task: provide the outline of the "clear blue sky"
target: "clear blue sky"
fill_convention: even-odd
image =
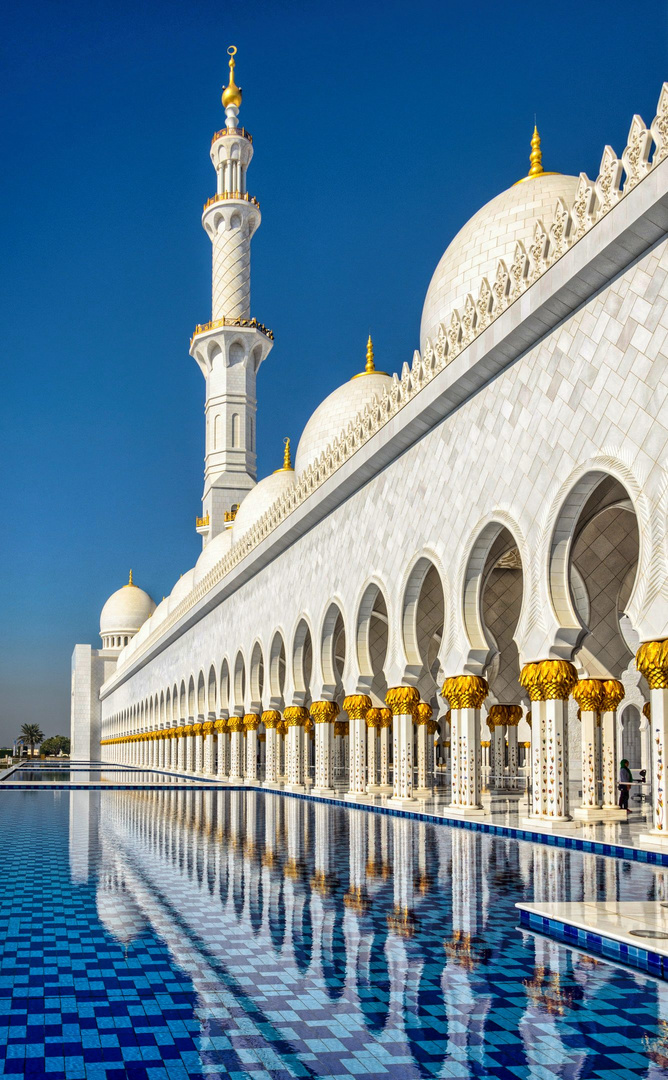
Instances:
[[[605,143],[621,152],[634,111],[651,123],[663,79],[668,77],[666,0],[624,5],[602,0],[472,5],[436,0],[310,3],[113,2],[35,2],[6,5],[0,21],[3,147],[1,216],[0,315],[4,356],[1,401],[2,456],[0,741],[13,737],[23,721],[38,721],[48,734],[69,731],[69,661],[74,642],[98,642],[98,618],[106,597],[127,580],[128,568],[158,601],[195,561],[201,545],[194,528],[202,491],[204,382],[187,349],[193,325],[210,317],[210,244],[199,222],[202,204],[215,190],[208,150],[211,134],[224,123],[219,91],[226,80],[226,45],[239,46],[237,75],[245,93],[241,119],[255,138],[248,188],[262,201],[263,223],[253,243],[252,313],[275,331],[275,346],[258,379],[259,475],[279,466],[284,434],[297,439],[310,412],[326,394],[362,367],[369,329],[383,370],[399,370],[417,346],[422,303],[431,274],[449,240],[474,210],[526,172],[534,113],[543,138],[544,168],[595,176]]]

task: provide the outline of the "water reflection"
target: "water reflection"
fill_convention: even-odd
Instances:
[[[668,993],[666,985],[517,929],[516,900],[645,899],[666,896],[666,870],[478,833],[254,791],[72,791],[71,796],[70,865],[73,882],[95,884],[98,915],[110,935],[125,947],[150,931],[166,944],[174,967],[192,982],[201,1034],[200,1059],[215,1076],[233,1065],[214,1043],[219,1036],[234,1055],[234,1068],[265,1076],[356,1074],[363,1060],[374,1075],[396,1078],[503,1075],[580,1077],[621,1068],[615,1054],[622,1054],[626,1076],[658,1076],[668,1058]],[[607,1041],[591,1034],[601,1029],[609,1033]]]

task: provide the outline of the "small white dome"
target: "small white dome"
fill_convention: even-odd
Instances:
[[[170,604],[170,610],[173,611],[178,603],[192,590],[194,583],[195,568],[193,568],[180,577],[173,588],[169,598]]]
[[[238,509],[233,526],[234,542],[239,541],[264,514],[278,498],[293,488],[296,482],[294,469],[283,468],[264,478],[245,496]]]
[[[517,241],[521,241],[526,247],[532,241],[536,220],[541,219],[546,230],[552,222],[557,201],[561,197],[569,207],[574,199],[578,183],[578,177],[546,173],[517,184],[499,194],[479,210],[462,228],[447,247],[434,273],[427,292],[423,310],[420,334],[420,348],[423,353],[427,340],[436,341],[440,323],[449,324],[453,309],[463,309],[468,292],[477,298],[482,278],[486,275],[492,285],[499,259],[511,263]]]
[[[305,471],[335,439],[347,429],[348,424],[376,398],[380,398],[393,381],[387,373],[374,371],[356,376],[332,392],[316,409],[306,424],[298,445],[295,461],[295,471],[298,476]]]
[[[155,609],[156,605],[148,593],[134,585],[130,574],[130,582],[112,594],[103,607],[100,618],[100,636],[135,634]]]
[[[233,540],[231,528],[226,528],[206,544],[195,565],[194,581],[196,585],[213,567],[230,549]]]

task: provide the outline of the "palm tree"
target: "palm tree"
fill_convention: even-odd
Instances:
[[[34,747],[36,743],[42,743],[44,739],[44,735],[38,724],[23,724],[21,730],[21,734],[24,740],[29,744],[31,757],[34,755]]]

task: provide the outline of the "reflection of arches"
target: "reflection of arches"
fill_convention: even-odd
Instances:
[[[628,758],[630,769],[640,769],[642,765],[641,716],[639,710],[633,705],[629,705],[623,710],[621,718],[622,732],[621,758]]]
[[[299,623],[295,632],[293,646],[293,680],[295,695],[295,704],[304,706],[310,703],[310,683],[312,668],[312,637],[310,629],[306,620],[302,618]]]
[[[429,558],[422,556],[417,561],[409,575],[404,593],[402,626],[405,651],[408,662],[413,671],[420,694],[426,700],[430,700],[436,692],[439,666],[438,655],[443,634],[445,605],[443,587],[439,571]]]
[[[234,713],[239,716],[243,715],[245,711],[245,665],[243,655],[239,650],[235,661],[234,674]]]
[[[367,690],[376,704],[384,705],[387,686],[384,670],[384,666],[387,653],[389,634],[388,614],[386,601],[383,593],[378,585],[370,583],[365,590],[359,607],[356,639],[358,663],[361,677],[366,684]]]
[[[264,686],[264,664],[261,645],[256,641],[251,654],[250,669],[250,707],[252,711],[260,711],[262,703],[262,697]]]
[[[283,703],[286,672],[286,651],[283,636],[278,630],[274,635],[271,646],[269,664],[269,687],[272,703],[280,707]]]
[[[331,603],[327,610],[323,624],[321,640],[321,658],[324,692],[333,698],[341,696],[343,667],[345,662],[345,651],[346,641],[345,626],[342,613],[337,603]]]

